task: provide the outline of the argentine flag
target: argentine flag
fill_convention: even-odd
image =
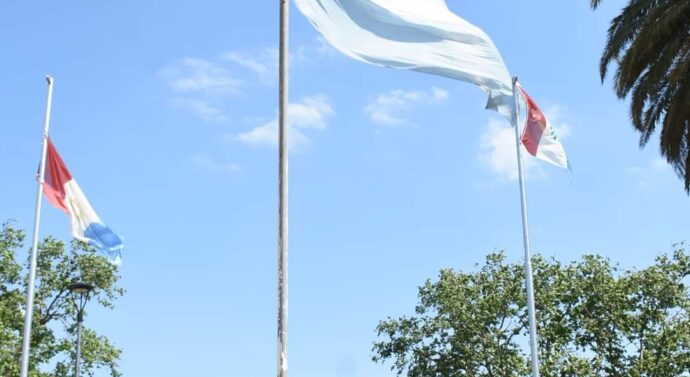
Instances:
[[[49,138],[47,138],[47,152],[45,166],[45,175],[44,192],[48,201],[55,207],[62,210],[71,218],[71,233],[77,239],[87,243],[107,255],[114,264],[119,265],[123,246],[122,239],[103,223],[93,209],[69,171]]]
[[[350,57],[370,64],[392,68],[410,70],[442,76],[479,85],[488,95],[487,108],[493,110],[510,119],[513,106],[512,79],[500,53],[491,39],[484,31],[450,11],[444,0],[295,0],[296,5],[302,13],[333,47]]]

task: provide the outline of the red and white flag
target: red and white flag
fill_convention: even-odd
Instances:
[[[525,148],[531,155],[565,169],[569,169],[569,163],[563,146],[560,142],[558,136],[546,117],[535,102],[520,85],[518,86],[524,98],[527,105],[527,117],[525,126],[521,137],[521,141]]]

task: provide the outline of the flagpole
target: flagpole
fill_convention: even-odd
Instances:
[[[539,365],[537,343],[537,337],[534,296],[533,289],[533,279],[529,239],[527,213],[526,195],[524,179],[524,173],[519,130],[519,104],[517,82],[517,77],[513,77],[513,97],[514,101],[513,122],[513,127],[515,132],[518,167],[521,204],[524,250],[524,264],[526,280],[527,305],[530,337],[531,361],[532,377],[539,377]]]
[[[279,172],[278,247],[278,274],[277,278],[278,288],[278,314],[277,337],[277,355],[278,359],[277,372],[277,377],[287,377],[288,373],[287,354],[287,335],[288,299],[288,273],[287,269],[288,257],[288,133],[289,129],[287,116],[288,100],[288,62],[289,0],[280,0],[280,6],[279,89]]]
[[[23,335],[22,351],[20,377],[28,377],[31,331],[33,310],[34,288],[36,273],[38,238],[43,188],[48,135],[50,119],[53,87],[53,78],[47,75],[48,91],[42,138],[41,160],[39,168],[37,196],[36,202],[34,223],[32,245],[30,257],[29,276],[27,287],[27,295],[26,302],[25,319]]]

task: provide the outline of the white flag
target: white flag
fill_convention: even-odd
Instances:
[[[511,77],[498,50],[490,38],[480,29],[451,12],[443,0],[294,0],[298,8],[330,44],[348,56],[371,64],[400,69],[406,69],[434,74],[472,83],[481,87],[490,96],[486,107],[497,111],[509,119],[513,106]]]

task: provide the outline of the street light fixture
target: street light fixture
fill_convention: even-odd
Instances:
[[[94,290],[95,286],[82,282],[75,282],[67,286],[67,288],[72,294],[73,299],[77,308],[77,338],[76,347],[75,370],[75,377],[80,377],[81,341],[81,336],[83,317],[83,312],[91,292]]]

